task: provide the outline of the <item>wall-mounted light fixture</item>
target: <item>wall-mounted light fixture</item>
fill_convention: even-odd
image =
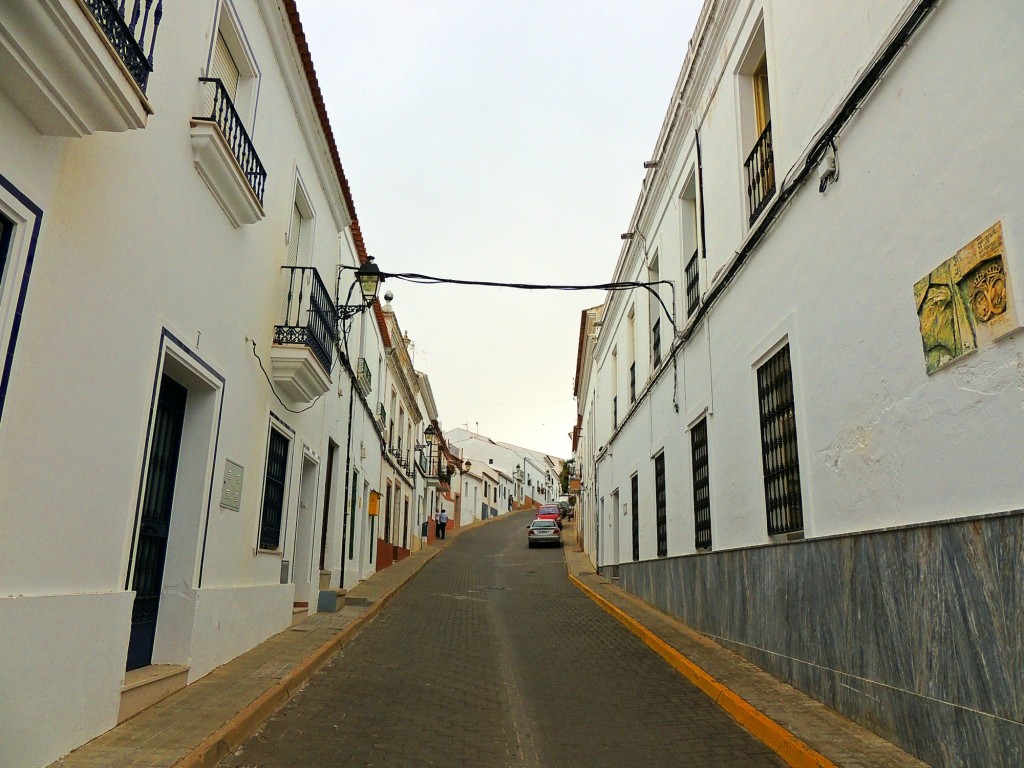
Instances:
[[[348,297],[345,304],[339,304],[337,308],[338,317],[342,320],[348,319],[363,311],[374,303],[380,286],[384,279],[379,268],[374,262],[373,257],[368,257],[367,261],[355,270],[356,279],[349,291],[349,299],[356,283],[360,286],[363,302],[355,304],[347,304]]]

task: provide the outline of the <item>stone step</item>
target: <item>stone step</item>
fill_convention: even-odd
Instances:
[[[118,718],[118,723],[122,722],[186,686],[190,666],[168,665],[150,665],[126,672],[122,688]]]

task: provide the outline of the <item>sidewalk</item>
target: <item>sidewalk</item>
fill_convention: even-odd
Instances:
[[[845,718],[824,705],[765,672],[756,666],[596,574],[593,563],[576,545],[575,523],[566,521],[563,532],[564,554],[570,580],[606,611],[625,625],[681,673],[713,699],[745,728],[776,752],[789,764],[803,768],[928,768],[925,764],[875,734]]]
[[[212,768],[246,739],[387,604],[415,574],[446,547],[448,542],[435,542],[351,588],[341,612],[316,614],[275,636],[57,761],[49,768]],[[810,768],[927,768],[890,743],[846,719],[600,577],[585,554],[576,550],[574,523],[565,523],[564,552],[569,578],[603,608],[628,627],[685,676],[711,696],[738,721],[792,765]],[[450,540],[482,523],[477,522],[448,531]]]
[[[365,580],[347,592],[345,608],[335,613],[318,613],[272,637],[204,677],[136,715],[52,764],[54,768],[212,768],[246,739],[387,604],[414,575],[464,530],[470,530],[483,523],[479,521],[450,529],[446,541],[432,543]]]

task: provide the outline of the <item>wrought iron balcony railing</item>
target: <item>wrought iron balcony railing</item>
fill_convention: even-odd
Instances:
[[[372,374],[365,358],[359,358],[358,360],[356,373],[357,377],[357,383],[364,395],[368,395],[372,388]]]
[[[387,416],[385,408],[383,403],[378,403],[376,412],[377,418],[382,428],[386,424],[387,420]]]
[[[748,223],[752,225],[773,195],[775,191],[775,185],[774,162],[771,125],[770,121],[765,127],[745,163],[748,183],[747,190],[750,214]]]
[[[266,179],[266,172],[247,132],[224,85],[219,79],[203,77],[199,79],[205,92],[203,102],[209,114],[196,116],[192,119],[213,122],[219,127],[242,172],[262,206]]]
[[[285,287],[284,319],[282,324],[276,326],[274,342],[280,344],[304,344],[312,350],[327,372],[331,371],[333,360],[333,350],[336,339],[335,312],[334,303],[317,270],[312,267],[284,266]]]
[[[145,93],[149,76],[153,69],[153,54],[157,32],[162,18],[162,0],[118,0],[84,0],[85,5],[139,88]],[[148,54],[146,51],[148,34]]]

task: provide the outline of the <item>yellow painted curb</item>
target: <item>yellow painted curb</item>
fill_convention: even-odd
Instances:
[[[839,768],[836,764],[807,745],[787,729],[758,710],[744,699],[718,681],[627,613],[606,599],[569,572],[568,579],[601,607],[641,639],[668,663],[707,695],[750,733],[779,755],[787,764],[796,768]]]

